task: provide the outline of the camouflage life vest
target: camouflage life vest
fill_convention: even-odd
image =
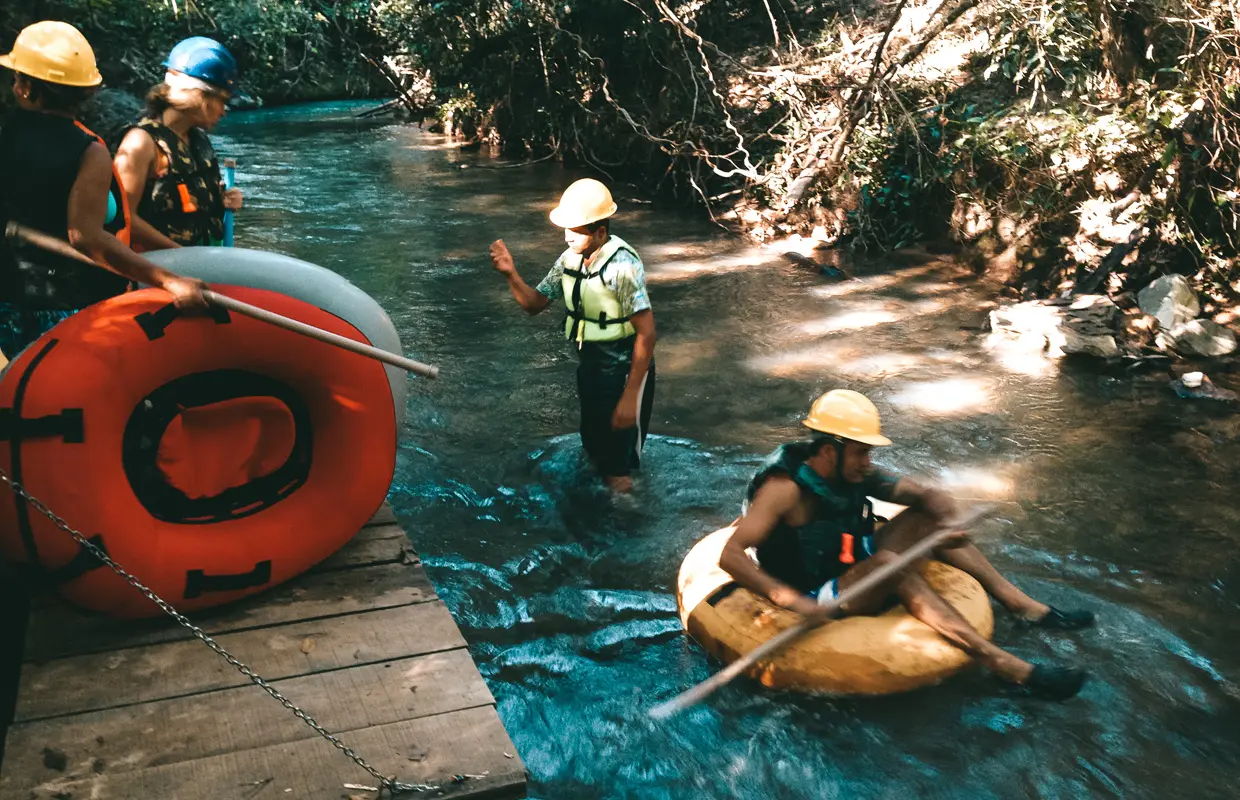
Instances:
[[[182,139],[169,127],[156,119],[144,118],[135,126],[151,135],[158,151],[153,178],[148,181],[137,210],[138,215],[159,231],[181,245],[216,245],[222,241],[224,210],[220,168],[216,154],[205,132],[197,128],[190,129],[188,141]]]

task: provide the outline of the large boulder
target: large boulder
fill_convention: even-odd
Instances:
[[[1237,346],[1236,336],[1231,330],[1208,319],[1196,319],[1180,323],[1167,331],[1159,332],[1156,341],[1160,348],[1173,350],[1182,355],[1192,355],[1209,357],[1226,355],[1235,351]]]
[[[141,118],[144,107],[143,101],[134,95],[122,90],[110,89],[102,89],[83,105],[80,116],[84,124],[104,139],[110,150],[115,151],[129,126],[137,122]]]
[[[1194,319],[1200,311],[1200,304],[1188,281],[1182,275],[1166,275],[1155,280],[1138,293],[1138,303],[1141,311],[1158,319],[1161,328],[1168,331],[1177,325]]]

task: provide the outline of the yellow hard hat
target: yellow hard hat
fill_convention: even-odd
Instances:
[[[832,390],[820,396],[813,404],[809,414],[802,424],[816,431],[867,444],[878,446],[890,445],[892,441],[881,434],[878,410],[870,400],[860,393],[849,390]]]
[[[611,217],[618,210],[610,192],[604,184],[594,179],[581,179],[570,185],[564,192],[559,203],[550,213],[550,218],[553,224],[562,228],[576,228]]]
[[[94,53],[85,36],[75,26],[59,21],[42,21],[26,27],[18,35],[10,53],[0,56],[0,65],[37,79],[56,84],[78,87],[88,87],[100,85],[103,79],[98,70]]]

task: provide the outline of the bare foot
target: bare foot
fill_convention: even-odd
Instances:
[[[616,492],[626,494],[632,492],[633,484],[631,477],[627,476],[604,476],[604,481],[608,488]]]

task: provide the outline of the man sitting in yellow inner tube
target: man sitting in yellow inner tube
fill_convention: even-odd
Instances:
[[[874,467],[869,459],[872,447],[892,444],[881,432],[878,410],[864,395],[848,390],[832,390],[816,400],[804,425],[818,434],[810,441],[783,445],[774,452],[750,483],[746,508],[720,558],[720,565],[740,584],[775,604],[807,616],[821,615],[823,605],[955,516],[955,503],[948,494]],[[1087,676],[1081,669],[1031,664],[1001,649],[977,632],[912,569],[841,607],[844,615],[879,613],[894,595],[915,616],[1002,679],[1033,695],[1050,699],[1066,699],[1078,693]],[[1090,611],[1063,612],[1029,597],[1000,574],[962,532],[935,550],[935,557],[973,576],[993,598],[1026,623],[1065,631],[1093,625]],[[872,506],[867,496],[908,506],[876,534]],[[757,562],[746,553],[756,548]]]

